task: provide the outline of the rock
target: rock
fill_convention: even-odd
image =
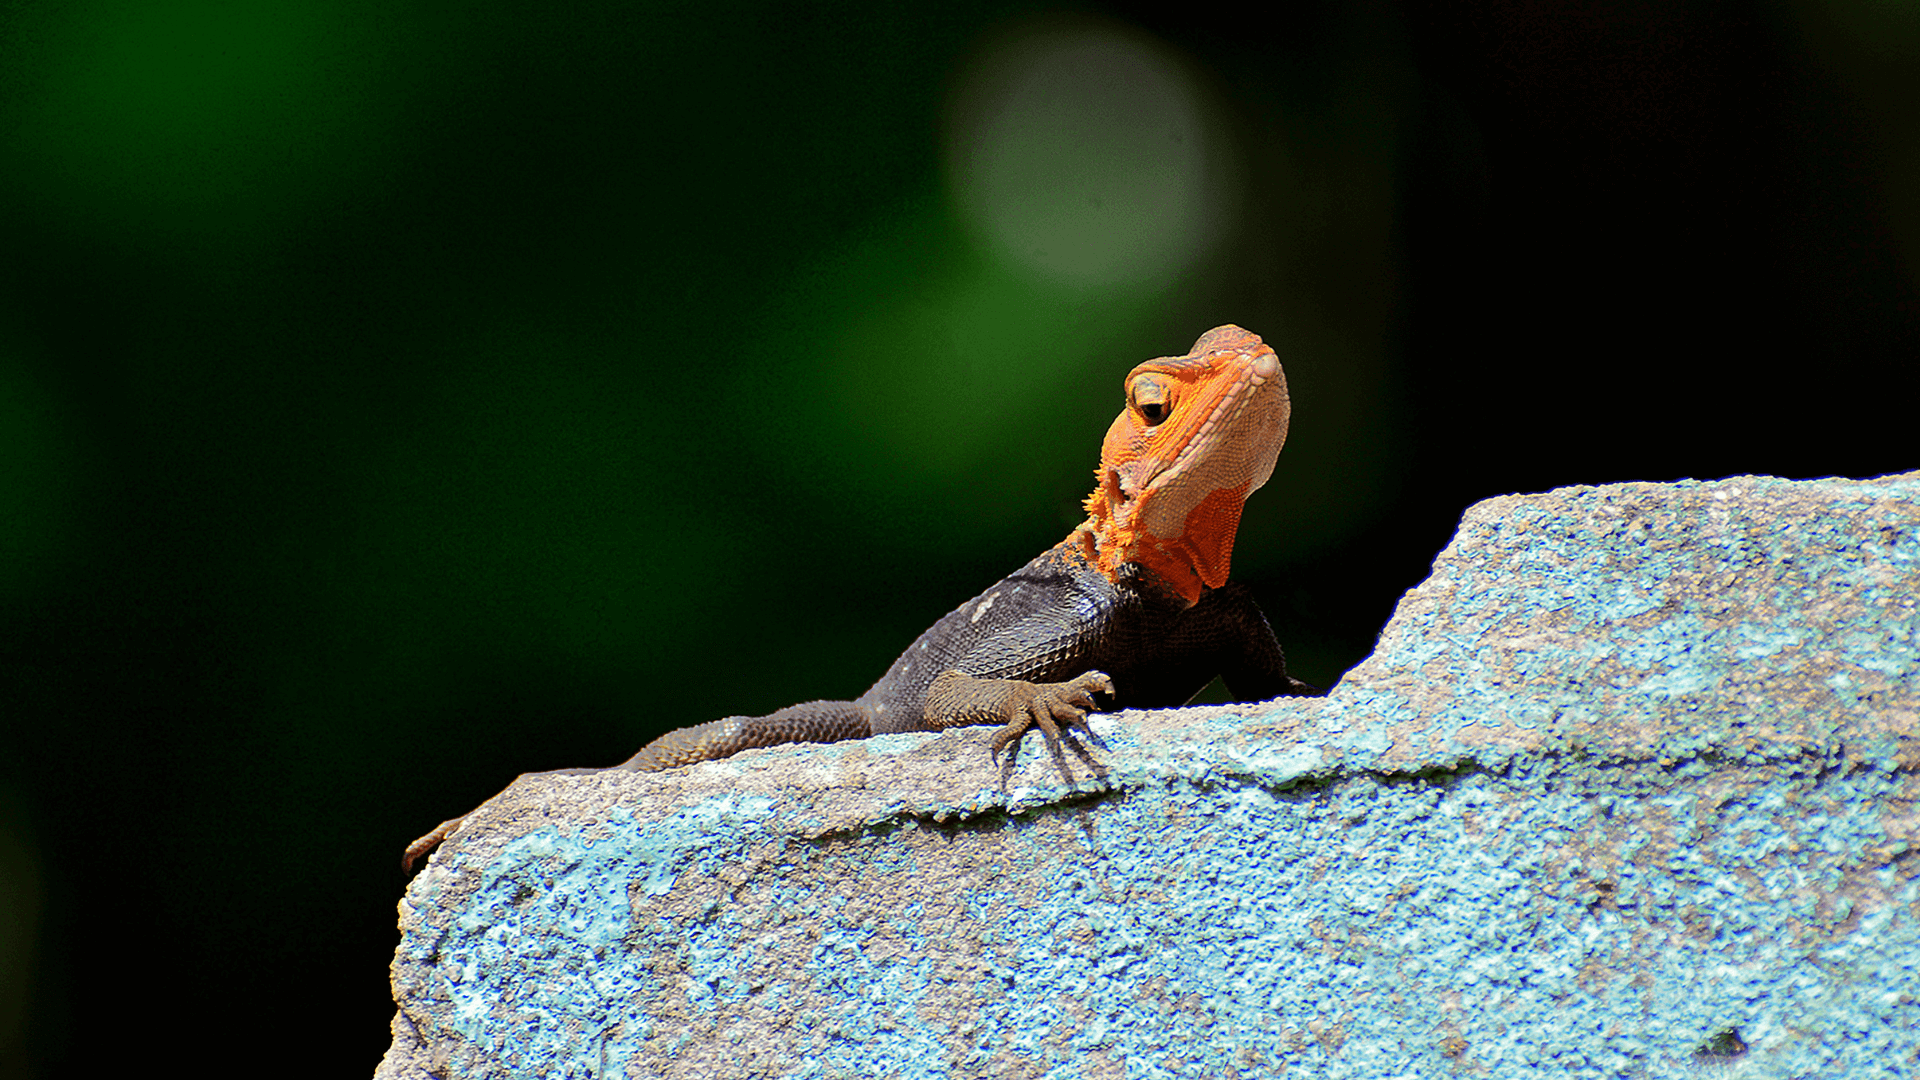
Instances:
[[[980,729],[761,751],[671,772],[523,779],[476,813],[407,889],[392,976],[398,1011],[380,1076],[1149,1076],[1302,1074],[1327,1077],[1699,1075],[1909,1077],[1920,1071],[1920,472],[1866,482],[1757,479],[1576,488],[1475,505],[1426,582],[1405,596],[1374,653],[1325,698],[1099,717],[1113,772],[1106,783],[1058,784],[1047,755],[1029,748],[1011,794],[998,791]]]

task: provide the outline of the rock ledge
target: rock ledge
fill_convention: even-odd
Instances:
[[[1405,596],[1373,654],[1324,699],[1120,714],[1096,722],[1112,748],[1108,784],[1057,785],[1044,753],[1028,751],[1012,793],[997,791],[978,730],[761,751],[667,773],[521,781],[473,816],[407,889],[392,976],[398,1010],[379,1076],[965,1077],[1267,1075],[1298,1066],[1309,1076],[1703,1076],[1914,1077],[1920,1062],[1920,472],[1870,481],[1756,479],[1572,488],[1476,504],[1425,582]]]

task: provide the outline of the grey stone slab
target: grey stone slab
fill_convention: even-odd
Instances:
[[[414,880],[400,906],[403,939],[393,964],[394,1042],[377,1076],[991,1077],[1326,1076],[1920,1076],[1920,473],[1868,481],[1735,480],[1574,488],[1477,504],[1425,582],[1405,596],[1374,653],[1323,700],[1117,714],[1095,722],[1112,749],[1107,783],[1058,784],[1046,755],[1029,749],[1011,792],[998,791],[980,730],[758,751],[677,771],[522,780],[480,810]]]

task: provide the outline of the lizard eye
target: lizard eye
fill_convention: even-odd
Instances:
[[[1163,379],[1155,375],[1145,375],[1134,381],[1129,389],[1130,402],[1150,426],[1157,426],[1169,417],[1172,410],[1168,385]]]

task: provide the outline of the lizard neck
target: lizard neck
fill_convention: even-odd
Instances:
[[[1092,516],[1074,531],[1073,538],[1085,559],[1118,586],[1137,569],[1161,591],[1180,599],[1182,608],[1196,603],[1206,590],[1226,583],[1245,493],[1223,490],[1214,492],[1190,513],[1186,529],[1172,538],[1162,538],[1128,525]]]

